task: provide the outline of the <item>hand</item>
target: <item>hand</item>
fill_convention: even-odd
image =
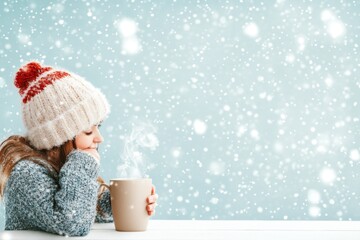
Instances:
[[[155,212],[155,207],[157,206],[156,202],[158,198],[158,196],[159,195],[155,194],[155,187],[153,184],[151,192],[151,196],[148,197],[147,200],[148,205],[147,205],[146,209],[148,213],[149,216],[152,216]]]
[[[95,158],[99,163],[100,159],[100,156],[97,150],[93,148],[88,148],[86,149],[81,149],[81,151],[83,151],[89,154]]]

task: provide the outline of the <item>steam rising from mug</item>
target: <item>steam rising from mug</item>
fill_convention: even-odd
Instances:
[[[129,135],[125,136],[124,141],[124,150],[122,156],[123,163],[117,167],[118,175],[124,178],[141,178],[146,177],[146,171],[149,167],[147,163],[146,164],[146,159],[142,151],[146,149],[155,150],[159,145],[158,139],[155,134],[157,129],[152,125],[148,123],[140,123],[135,125]]]

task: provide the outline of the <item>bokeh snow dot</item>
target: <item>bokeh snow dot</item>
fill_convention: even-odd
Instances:
[[[336,179],[336,171],[335,173],[334,169],[330,168],[323,168],[320,173],[320,179],[324,184],[328,184],[329,185],[333,184]]]
[[[345,31],[345,27],[343,23],[340,21],[332,21],[328,24],[327,29],[328,32],[332,38],[338,38],[343,35],[344,35]]]
[[[327,9],[326,9],[321,12],[321,19],[323,22],[328,33],[332,38],[336,39],[344,35],[346,31],[346,28],[344,24],[331,10]]]
[[[220,175],[224,173],[225,169],[225,164],[223,162],[213,161],[215,162],[211,162],[209,166],[209,170],[211,174],[216,175]]]
[[[137,24],[134,20],[127,18],[125,18],[120,20],[115,23],[120,33],[121,33],[123,37],[130,37],[135,35],[138,30]]]
[[[308,192],[308,201],[313,204],[319,204],[321,199],[321,195],[320,194],[317,190],[311,189]]]
[[[246,35],[252,38],[254,38],[258,36],[259,32],[259,30],[257,24],[256,24],[252,22],[250,23],[248,23],[243,26],[243,30],[245,34]]]
[[[360,155],[359,150],[355,149],[353,149],[352,151],[351,149],[350,155],[350,159],[356,161],[360,160]]]
[[[321,215],[321,211],[320,207],[316,206],[313,206],[309,208],[309,215],[314,218],[319,217]]]
[[[201,135],[205,134],[206,130],[207,130],[207,126],[205,122],[201,120],[197,119],[195,120],[194,120],[193,124],[193,128],[196,134]]]

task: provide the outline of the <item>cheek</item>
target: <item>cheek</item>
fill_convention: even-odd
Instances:
[[[77,149],[85,149],[89,147],[91,145],[92,141],[91,137],[84,135],[80,135],[75,138],[75,142]]]

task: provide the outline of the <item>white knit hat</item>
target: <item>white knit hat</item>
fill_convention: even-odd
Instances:
[[[23,104],[23,121],[28,131],[27,135],[30,142],[36,149],[49,149],[58,146],[71,139],[81,132],[86,130],[99,123],[106,118],[110,111],[110,107],[104,95],[90,83],[79,76],[64,70],[55,69],[51,67],[45,67],[36,62],[29,62],[17,71],[14,84],[19,90]]]

